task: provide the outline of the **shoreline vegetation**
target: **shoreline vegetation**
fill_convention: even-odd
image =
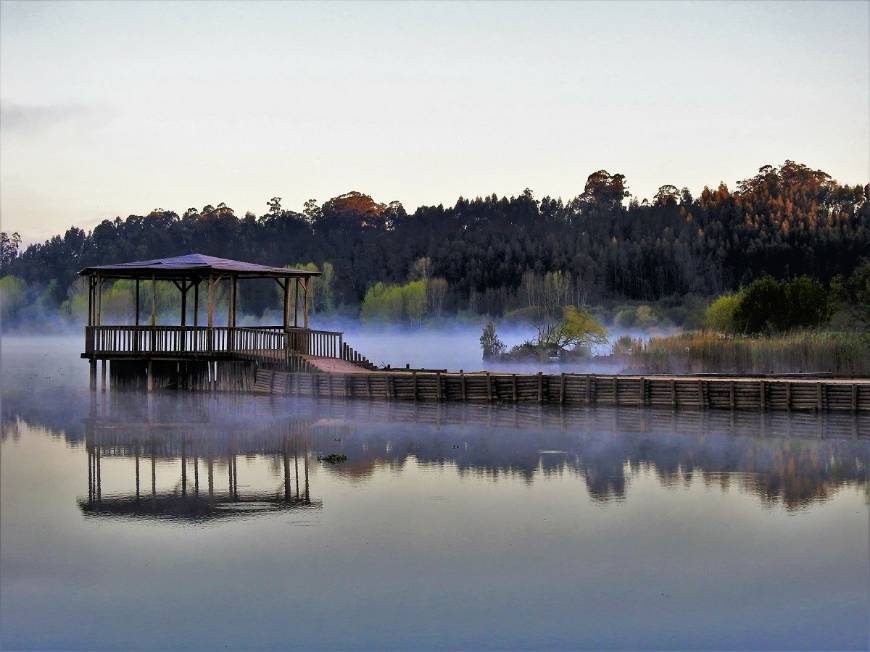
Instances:
[[[870,374],[870,334],[849,332],[794,332],[781,335],[763,336],[726,335],[709,332],[698,331],[663,337],[653,337],[646,341],[628,337],[617,340],[612,355],[596,358],[602,361],[611,360],[628,373],[642,372],[647,373],[724,373],[745,374],[788,373],[827,373],[846,376],[865,376]]]
[[[494,321],[486,323],[480,338],[483,359],[501,362],[521,361],[545,364],[584,361],[612,365],[628,373],[724,373],[747,374],[782,373],[826,373],[852,376],[870,373],[870,262],[864,259],[848,278],[835,277],[827,289],[816,279],[803,276],[782,282],[765,275],[735,292],[719,296],[707,306],[703,317],[704,329],[663,336],[635,337],[624,335],[613,341],[609,354],[593,356],[593,347],[609,344],[607,328],[587,308],[544,304],[533,314],[538,336],[508,349],[498,336]],[[638,306],[634,313],[653,314],[649,306]],[[836,330],[837,324],[849,324],[849,330]]]

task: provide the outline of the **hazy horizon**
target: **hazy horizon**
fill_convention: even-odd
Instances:
[[[0,212],[3,231],[19,231],[26,243],[40,241],[73,225],[89,228],[106,218],[225,202],[239,213],[264,213],[269,196],[282,196],[284,207],[299,211],[307,198],[321,201],[355,189],[384,202],[399,199],[410,213],[419,205],[452,204],[459,196],[516,195],[528,186],[539,196],[576,197],[590,173],[601,168],[625,174],[631,194],[649,199],[662,184],[686,185],[694,194],[723,180],[730,187],[762,166],[790,159],[824,170],[844,184],[865,184],[870,176],[870,6],[866,3],[543,4],[39,3],[2,2],[0,56]]]

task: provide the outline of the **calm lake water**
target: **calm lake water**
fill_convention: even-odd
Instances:
[[[87,390],[87,365],[78,358],[81,338],[4,338],[2,353],[2,455],[0,459],[0,647],[7,649],[297,648],[302,649],[625,649],[866,649],[870,608],[868,465],[870,458],[870,422],[852,416],[772,415],[599,409],[562,411],[556,408],[317,401],[249,396],[172,394],[98,394],[95,401]],[[318,460],[330,454],[347,456],[343,463]]]

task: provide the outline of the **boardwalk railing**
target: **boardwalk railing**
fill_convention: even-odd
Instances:
[[[343,336],[341,332],[315,330],[300,328],[290,328],[286,331],[289,350],[313,356],[339,358],[343,347]]]
[[[347,361],[370,370],[374,370],[378,368],[366,357],[345,343],[341,346],[341,354],[340,359]]]
[[[85,351],[87,355],[113,355],[161,354],[185,356],[197,356],[213,354],[249,354],[257,352],[275,353],[283,351],[290,353],[347,360],[370,368],[375,368],[366,358],[344,343],[342,333],[299,328],[291,328],[285,331],[282,326],[248,327],[167,326],[90,326],[86,328]]]
[[[676,409],[709,409],[795,411],[834,411],[870,413],[870,381],[862,379],[830,379],[817,381],[801,379],[752,379],[701,377],[669,377],[611,376],[568,374],[452,373],[378,370],[370,373],[301,373],[277,374],[271,384],[285,393],[304,396],[379,399],[390,401],[440,401],[553,404],[573,406],[586,405],[653,407]]]

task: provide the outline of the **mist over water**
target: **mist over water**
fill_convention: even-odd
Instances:
[[[230,394],[89,392],[80,336],[43,338],[10,337],[2,339],[0,496],[0,639],[3,648],[152,649],[156,648],[439,649],[569,648],[865,649],[870,603],[868,476],[870,428],[866,415],[803,415],[627,409],[332,401]],[[346,341],[380,363],[453,369],[480,369],[479,346],[470,329],[438,335],[364,330],[347,334]],[[347,456],[340,464],[320,461],[330,453]]]
[[[620,367],[588,359],[543,363],[535,361],[483,361],[480,340],[482,325],[459,323],[448,323],[437,327],[410,328],[375,326],[362,327],[357,324],[335,324],[334,329],[344,331],[345,341],[380,366],[388,364],[394,367],[410,366],[416,368],[474,371],[486,369],[493,371],[532,373],[543,371],[547,373],[614,373]],[[508,349],[535,337],[535,328],[530,326],[498,327],[498,335]],[[604,354],[610,351],[610,344],[595,348],[593,354]],[[625,332],[621,331],[609,337],[613,341]]]
[[[485,369],[496,371],[536,372],[540,370],[551,373],[613,373],[620,371],[620,366],[590,359],[543,363],[532,361],[515,361],[505,362],[483,361],[480,340],[484,322],[445,319],[435,323],[417,326],[393,324],[363,324],[357,319],[315,318],[310,325],[316,329],[344,332],[344,341],[379,366],[404,367],[471,371]],[[71,345],[80,346],[82,324],[54,315],[40,321],[40,337],[69,340]],[[498,324],[498,335],[508,349],[536,337],[535,326],[528,324]],[[611,327],[608,332],[608,343],[593,347],[593,355],[606,355],[611,351],[612,345],[621,335],[630,335],[635,338],[648,339],[650,332]],[[240,327],[266,326],[280,324],[280,315],[270,313],[261,317],[242,316],[238,322]],[[22,340],[35,331],[25,325],[17,324],[12,332],[3,338],[10,342]],[[158,316],[157,324],[175,325],[179,323],[177,314]],[[225,324],[225,315],[219,314],[215,325]],[[131,321],[127,319],[115,319],[113,323],[126,324]]]

